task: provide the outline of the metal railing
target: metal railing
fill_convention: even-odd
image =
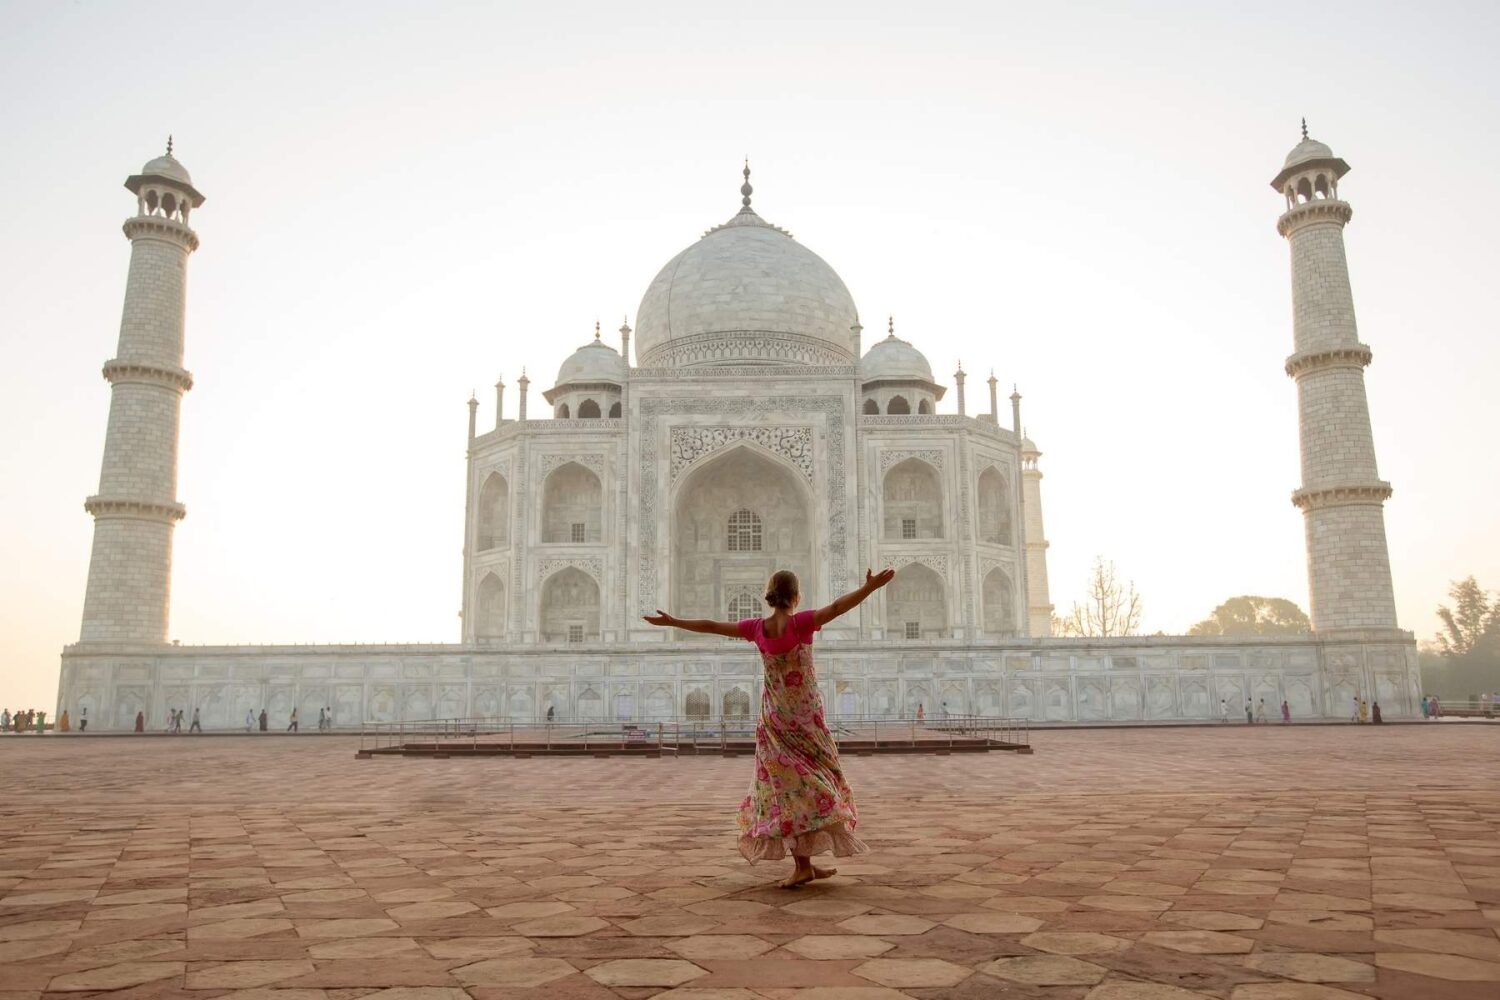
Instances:
[[[408,747],[445,751],[531,752],[656,750],[676,756],[717,751],[724,753],[753,751],[759,719],[753,716],[712,719],[682,717],[648,722],[604,721],[527,722],[495,717],[464,717],[390,722],[368,721],[361,727],[360,752],[387,751]],[[841,716],[828,722],[836,740],[857,752],[866,748],[908,747],[934,750],[980,744],[1002,747],[1029,747],[1029,722],[1024,719],[951,714],[938,718],[875,716]]]

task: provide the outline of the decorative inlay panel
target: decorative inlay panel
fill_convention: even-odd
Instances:
[[[807,427],[723,426],[673,426],[670,431],[670,457],[669,482],[675,482],[682,472],[700,459],[738,441],[748,440],[788,460],[810,484],[813,479],[813,430]]]
[[[602,479],[604,475],[604,455],[596,453],[590,454],[547,454],[540,457],[539,478],[544,480],[552,472],[564,465],[571,463],[576,463],[590,470]]]
[[[650,613],[658,606],[657,465],[659,440],[658,421],[663,415],[730,415],[740,418],[764,418],[769,414],[788,411],[821,414],[824,420],[825,466],[827,470],[826,538],[828,543],[830,592],[839,594],[848,589],[845,446],[845,400],[837,396],[769,396],[757,398],[734,397],[645,399],[640,402],[639,517],[640,548],[636,601],[641,613]]]
[[[949,572],[950,564],[950,556],[945,553],[932,553],[928,554],[914,553],[892,554],[885,557],[882,566],[899,570],[903,567],[915,563],[919,563],[926,566],[946,578]]]
[[[674,338],[654,349],[641,359],[643,367],[675,367],[765,360],[803,366],[818,365],[849,365],[855,360],[849,353],[822,339],[798,334],[751,331],[716,331],[709,333]]]
[[[602,583],[602,559],[587,557],[556,557],[539,559],[536,564],[536,577],[538,584],[562,569],[573,567],[583,571],[598,583]]]
[[[880,470],[882,475],[894,465],[911,458],[916,458],[929,464],[940,470],[943,468],[943,451],[938,449],[923,449],[921,450],[885,450],[880,453]]]

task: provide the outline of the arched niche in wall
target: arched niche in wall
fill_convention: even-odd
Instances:
[[[986,634],[1001,636],[1010,636],[1017,634],[1017,618],[1015,606],[1015,589],[1009,574],[997,566],[986,574],[982,583],[983,629]]]
[[[948,620],[946,586],[943,580],[934,570],[923,564],[914,562],[902,567],[886,589],[886,619],[889,636],[895,640],[910,639],[941,638],[947,636]]]
[[[477,546],[480,551],[506,546],[508,537],[509,503],[508,482],[499,472],[492,472],[485,479],[479,494]]]
[[[812,503],[804,479],[785,463],[752,446],[740,444],[725,449],[690,469],[677,488],[672,507],[672,607],[685,617],[719,618],[740,594],[760,595],[772,571],[787,568],[799,574],[804,595],[812,593]],[[763,610],[757,602],[750,618]]]
[[[602,486],[597,475],[577,462],[569,462],[555,469],[547,478],[543,490],[542,542],[547,543],[598,543],[602,534]]]
[[[575,567],[566,567],[548,578],[542,588],[540,609],[541,639],[547,643],[560,643],[597,641],[600,636],[600,596],[598,584],[592,577]]]
[[[977,492],[978,534],[981,542],[1009,545],[1013,544],[1013,523],[1010,487],[1005,477],[995,466],[989,466],[979,475]]]
[[[886,541],[943,538],[942,494],[941,481],[936,468],[921,459],[911,458],[895,464],[885,474],[882,485],[883,512],[882,535]]]
[[[494,572],[486,574],[476,590],[475,603],[475,635],[478,640],[489,640],[503,638],[505,634],[505,591],[504,584]]]

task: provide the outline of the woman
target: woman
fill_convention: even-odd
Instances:
[[[853,794],[842,774],[835,740],[826,725],[811,652],[812,635],[829,622],[855,608],[894,577],[894,569],[875,574],[868,571],[864,585],[816,611],[794,612],[800,601],[800,585],[795,572],[779,570],[769,580],[764,598],[773,611],[769,617],[726,622],[703,619],[682,620],[660,611],[643,619],[653,625],[746,640],[755,643],[763,656],[764,679],[760,721],[756,731],[756,776],[738,811],[739,851],[750,862],[794,856],[794,871],[780,886],[791,888],[836,874],[836,869],[814,868],[811,856],[827,852],[844,857],[869,850],[853,832],[858,820]]]

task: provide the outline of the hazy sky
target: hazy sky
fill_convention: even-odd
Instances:
[[[1281,365],[1292,349],[1287,248],[1273,227],[1283,201],[1267,184],[1298,137],[1298,117],[1354,167],[1340,189],[1356,210],[1346,236],[1362,337],[1376,353],[1367,381],[1381,474],[1395,486],[1386,517],[1401,625],[1428,639],[1449,580],[1472,573],[1500,588],[1500,464],[1496,464],[1500,190],[1491,177],[1500,153],[1500,8],[1490,3],[817,4],[47,3],[0,4],[0,186],[8,195],[0,252],[6,486],[0,494],[0,703],[53,706],[60,647],[77,639],[92,528],[81,502],[96,489],[110,395],[98,368],[114,354],[129,248],[118,227],[135,207],[121,183],[175,134],[177,153],[208,200],[192,218],[203,245],[191,262],[186,364],[197,380],[183,407],[172,634],[184,643],[457,640],[467,396],[478,389],[481,427],[493,424],[493,381],[528,366],[536,399],[571,350],[630,316],[660,265],[738,208],[741,156],[751,155],[756,208],[829,261],[849,285],[871,334],[891,315],[946,383],[960,358],[969,373],[970,413],[985,410],[985,375],[1020,384],[1027,427],[1041,447],[1053,598],[1061,610],[1080,594],[1093,555],[1111,557],[1144,594],[1147,630],[1183,631],[1229,595],[1252,592],[1306,600],[1294,390]]]

